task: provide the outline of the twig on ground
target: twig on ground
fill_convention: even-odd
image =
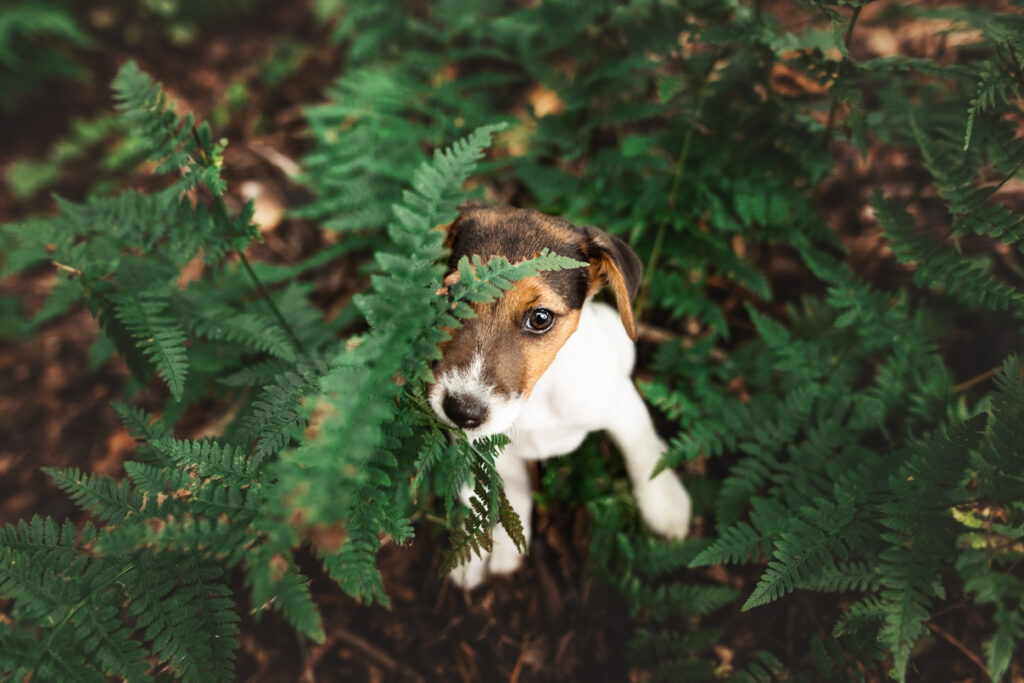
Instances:
[[[981,669],[985,676],[989,675],[988,669],[982,660],[973,652],[946,630],[931,622],[926,622],[927,627],[952,645],[956,648]]]

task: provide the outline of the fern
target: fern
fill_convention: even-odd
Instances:
[[[184,331],[173,318],[165,314],[166,303],[158,298],[134,295],[121,295],[115,299],[116,315],[135,340],[137,346],[142,348],[143,354],[153,362],[159,375],[166,383],[175,399],[181,399],[188,368],[184,344],[186,336]]]
[[[183,681],[206,681],[229,680],[233,673],[238,618],[228,588],[223,582],[223,569],[215,563],[188,556],[175,558],[159,555],[145,560],[135,572],[135,580],[126,584],[126,592],[130,600],[129,613],[135,620],[135,628],[143,632],[143,639],[153,643],[155,654]],[[162,569],[165,564],[180,564],[190,569],[170,574]],[[189,647],[182,646],[193,640],[196,633],[202,633],[205,637]]]
[[[489,467],[484,465],[489,458],[481,457],[473,460],[472,468],[474,483],[467,512],[460,527],[450,533],[449,546],[438,571],[440,575],[445,575],[457,566],[468,563],[474,554],[480,556],[493,550],[492,529],[497,521],[504,528],[520,553],[526,552],[526,543],[522,524],[505,495],[499,478],[491,463]]]
[[[225,446],[212,441],[178,441],[171,439],[162,439],[150,442],[154,449],[171,462],[200,476],[214,478],[234,487],[249,487],[257,477],[257,473],[243,450],[229,445]]]
[[[210,128],[206,124],[196,127],[191,112],[182,120],[173,112],[173,105],[160,86],[140,70],[135,62],[129,61],[122,67],[113,83],[117,105],[149,159],[157,163],[156,173],[182,172],[173,188],[175,193],[186,191],[201,183],[216,196],[222,195],[226,187],[219,174],[225,142],[213,143]]]
[[[94,43],[69,9],[56,2],[6,5],[0,12],[0,92],[5,110],[12,111],[39,90],[42,84],[63,80],[83,81],[89,73],[66,52],[68,47],[87,48]]]
[[[308,543],[335,583],[362,601],[388,603],[375,557],[384,538],[406,544],[435,504],[455,523],[457,494],[472,480],[471,506],[451,534],[447,567],[488,546],[495,523],[521,542],[521,527],[492,470],[503,440],[471,444],[439,424],[423,397],[447,330],[527,274],[581,265],[546,254],[525,264],[466,259],[448,297],[437,296],[446,255],[437,226],[451,220],[472,169],[489,194],[607,229],[627,241],[646,264],[636,316],[647,325],[641,352],[644,393],[661,412],[670,450],[659,467],[683,466],[705,537],[668,545],[648,537],[619,470],[590,441],[567,468],[545,468],[543,493],[592,511],[591,568],[620,594],[633,617],[626,651],[641,675],[668,680],[866,680],[885,668],[904,679],[929,619],[954,606],[985,626],[983,656],[993,678],[1005,677],[1020,645],[1021,432],[1024,398],[1018,363],[1008,357],[989,391],[984,376],[956,385],[962,354],[988,363],[981,340],[950,339],[951,319],[1012,327],[1023,309],[1017,269],[1024,224],[1008,196],[1024,155],[1011,123],[1019,117],[1021,24],[1017,15],[964,6],[892,8],[885,21],[924,16],[944,20],[958,42],[942,60],[900,56],[864,60],[849,46],[861,9],[812,0],[808,30],[786,28],[768,8],[740,3],[590,3],[549,2],[514,9],[441,3],[422,13],[399,5],[350,6],[334,29],[347,68],[321,105],[306,109],[312,142],[302,178],[315,200],[300,213],[346,235],[344,240],[293,265],[250,264],[243,249],[256,236],[252,203],[230,212],[221,171],[225,143],[190,115],[178,115],[163,89],[129,62],[114,83],[122,125],[161,176],[138,191],[57,203],[58,214],[3,227],[4,275],[51,262],[61,277],[35,323],[44,324],[82,299],[103,330],[96,356],[115,346],[143,388],[155,371],[171,391],[146,400],[158,420],[135,407],[118,410],[140,450],[120,481],[72,470],[50,471],[58,485],[99,520],[102,529],[35,520],[0,530],[0,594],[14,599],[9,619],[0,620],[0,677],[63,680],[231,678],[237,626],[228,577],[240,570],[256,609],[277,608],[299,632],[319,641],[327,635],[295,551]],[[874,216],[895,259],[880,277],[857,274],[837,248],[868,215],[851,212],[843,226],[828,225],[836,152],[848,144],[875,159],[880,148],[910,163],[906,191],[873,194]],[[805,638],[785,660],[755,644],[727,666],[710,651],[715,643],[736,646],[733,631],[713,628],[727,605],[793,604],[792,593],[808,590],[839,613],[833,639]],[[371,287],[329,323],[312,304],[310,270],[373,249]],[[214,406],[226,410],[218,438],[177,441],[181,415]],[[748,585],[722,585],[717,563],[753,564],[760,577]],[[425,151],[485,125],[429,161]],[[179,3],[174,17],[197,17],[195,3]],[[364,322],[361,335],[335,339]],[[493,137],[499,148],[480,164]]]
[[[131,515],[144,515],[144,502],[129,483],[116,481],[106,476],[88,474],[75,469],[64,470],[45,468],[42,470],[53,478],[55,483],[71,497],[78,505],[90,511],[103,521],[116,523],[122,522]]]

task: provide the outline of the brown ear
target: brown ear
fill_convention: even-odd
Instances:
[[[590,290],[587,295],[592,294],[606,284],[612,287],[622,322],[631,339],[635,341],[637,337],[637,325],[634,314],[632,302],[641,283],[642,267],[641,261],[624,241],[597,228],[586,225],[583,229],[587,238],[586,252],[590,262]]]
[[[490,208],[490,205],[483,201],[478,199],[470,199],[457,206],[458,216],[450,223],[436,226],[434,229],[441,230],[447,234],[443,243],[446,248],[451,248],[458,232],[459,224],[466,212],[476,209]]]

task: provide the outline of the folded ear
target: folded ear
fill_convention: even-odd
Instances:
[[[641,283],[642,267],[641,261],[624,241],[597,228],[586,225],[583,229],[586,236],[586,251],[590,264],[590,288],[588,296],[606,285],[611,286],[615,295],[617,307],[624,326],[631,339],[635,341],[637,337],[637,327],[632,302]]]

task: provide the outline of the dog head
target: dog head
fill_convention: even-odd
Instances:
[[[641,262],[623,241],[591,226],[578,227],[565,220],[531,210],[487,206],[475,201],[463,205],[456,220],[448,228],[447,245],[452,249],[445,286],[458,282],[457,262],[464,256],[480,255],[485,262],[492,256],[502,256],[513,264],[536,257],[543,249],[590,264],[587,268],[545,272],[520,280],[497,301],[473,307],[478,317],[467,319],[442,348],[443,358],[433,367],[436,381],[427,394],[433,410],[445,423],[463,428],[470,440],[503,432],[514,423],[536,383],[577,328],[584,302],[606,284],[612,287],[624,328],[635,341],[637,328],[631,301],[640,284]]]

